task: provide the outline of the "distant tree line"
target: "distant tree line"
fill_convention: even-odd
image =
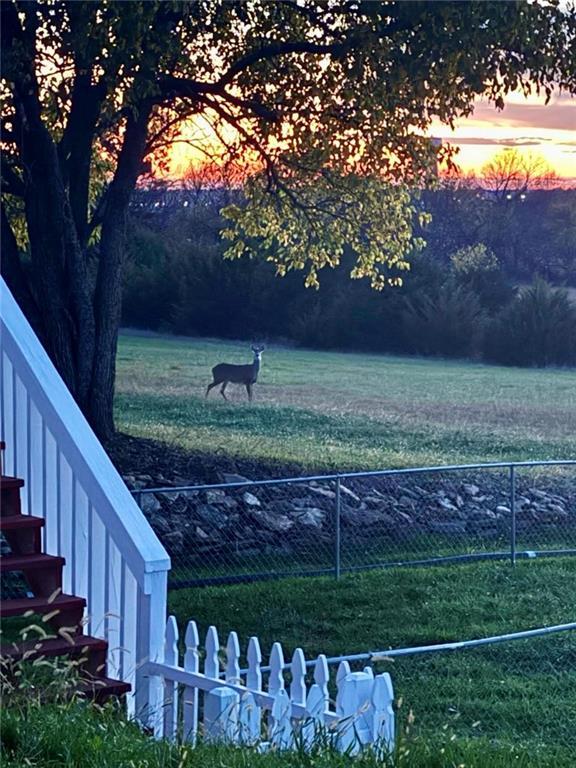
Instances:
[[[129,253],[123,288],[123,322],[127,325],[182,334],[258,340],[275,339],[309,347],[480,359],[504,364],[534,366],[576,364],[576,304],[570,299],[570,288],[576,286],[576,191],[532,191],[522,195],[498,196],[458,181],[426,194],[421,205],[432,213],[432,221],[422,233],[427,243],[425,250],[412,256],[412,266],[401,287],[375,291],[364,281],[348,278],[356,259],[349,253],[339,269],[320,272],[320,290],[306,289],[299,271],[277,279],[273,265],[261,259],[224,261],[220,209],[235,193],[221,190],[172,193],[141,191],[135,197],[130,218]]]

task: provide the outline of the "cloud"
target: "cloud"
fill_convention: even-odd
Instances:
[[[486,137],[481,137],[450,137],[446,140],[451,144],[462,145],[485,145],[510,147],[523,146],[538,146],[549,142],[551,140],[540,137],[527,137],[494,139]]]
[[[547,105],[536,104],[508,103],[503,111],[498,111],[490,104],[482,101],[477,104],[474,111],[474,120],[494,124],[495,122],[504,123],[508,126],[530,126],[528,127],[560,131],[569,131],[576,130],[576,98],[560,98]]]

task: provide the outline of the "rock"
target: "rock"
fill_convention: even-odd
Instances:
[[[161,515],[153,515],[149,520],[150,524],[157,535],[162,536],[166,535],[171,533],[173,529],[170,523],[166,518]]]
[[[153,494],[142,494],[139,500],[141,508],[145,515],[149,516],[161,510],[161,505],[157,497]]]
[[[249,492],[244,492],[242,496],[243,501],[247,506],[252,507],[260,507],[261,505],[259,499],[253,494]]]
[[[336,507],[334,501],[323,496],[316,496],[315,498],[311,496],[306,497],[301,497],[293,498],[291,502],[294,507],[299,509],[313,507],[318,507],[325,510],[332,510]]]
[[[134,476],[132,475],[123,475],[122,478],[127,486],[127,487],[131,489],[135,489],[136,487],[136,481]]]
[[[465,492],[470,496],[474,496],[478,495],[480,490],[479,487],[473,484],[464,483],[462,487]]]
[[[244,483],[249,483],[252,481],[247,478],[241,475],[233,473],[221,473],[222,482],[227,484]]]
[[[504,505],[500,505],[496,507],[496,512],[505,515],[509,515],[512,513],[511,512],[510,508]]]
[[[266,505],[266,511],[275,514],[283,514],[287,515],[291,514],[294,510],[292,503],[286,500],[280,499],[282,500],[278,500],[270,502]]]
[[[163,536],[163,542],[168,550],[173,553],[177,554],[181,554],[184,546],[184,534],[180,531],[174,531]]]
[[[227,497],[225,491],[217,489],[209,489],[204,492],[204,497],[206,502],[210,504],[215,504],[219,503]]]
[[[405,487],[406,486],[398,486],[398,491],[401,492],[403,498],[405,496],[412,498],[410,499],[418,500],[419,498],[419,494],[415,491]]]
[[[341,494],[346,496],[359,504],[361,501],[360,497],[342,483],[340,485],[340,490]]]
[[[282,533],[286,532],[294,526],[294,521],[285,515],[275,515],[259,509],[252,509],[251,513],[255,520],[261,525],[269,531],[273,532]]]
[[[292,516],[295,521],[300,524],[317,528],[321,528],[325,517],[325,513],[322,509],[316,508],[297,509],[293,512]]]
[[[194,513],[205,523],[215,527],[215,528],[220,529],[224,528],[227,522],[227,514],[222,510],[212,505],[204,504],[199,504],[194,509]]]
[[[308,487],[308,490],[314,493],[324,497],[332,500],[336,498],[336,493],[332,490],[326,487],[322,486],[318,486],[310,484]]]

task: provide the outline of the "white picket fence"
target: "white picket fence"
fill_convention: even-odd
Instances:
[[[394,746],[394,721],[392,681],[388,672],[375,676],[370,667],[361,672],[351,672],[348,662],[341,662],[336,675],[336,697],[333,703],[329,695],[329,670],[325,654],[315,660],[312,685],[306,685],[307,663],[302,649],[295,649],[290,664],[285,664],[281,643],[273,643],[267,671],[262,670],[262,655],[258,638],[250,637],[246,654],[247,668],[241,673],[241,651],[236,631],[228,635],[225,652],[221,654],[217,630],[213,625],[208,629],[204,646],[203,673],[200,669],[201,650],[196,622],[190,621],[186,629],[183,667],[179,665],[178,630],[175,618],[170,616],[166,626],[163,662],[148,663],[147,673],[163,682],[162,706],[151,717],[157,738],[180,739],[194,743],[199,735],[206,740],[257,746],[261,749],[290,749],[297,745],[309,749],[316,741],[329,742],[341,750],[355,753],[369,745],[383,753],[392,751]]]

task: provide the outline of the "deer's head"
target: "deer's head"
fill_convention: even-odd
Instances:
[[[251,348],[254,354],[256,360],[260,360],[262,352],[263,352],[265,348],[264,346],[252,345]]]

